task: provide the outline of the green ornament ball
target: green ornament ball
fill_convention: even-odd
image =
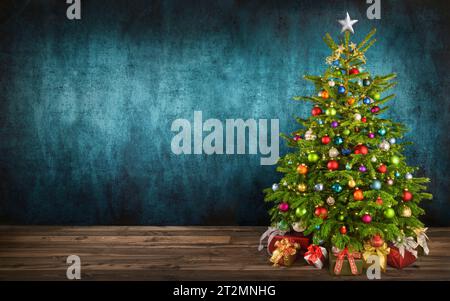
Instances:
[[[311,153],[309,154],[308,155],[308,161],[311,162],[317,162],[319,159],[320,158],[318,154],[316,153]]]
[[[342,133],[343,135],[348,136],[350,134],[350,130],[349,129],[345,129]]]
[[[301,207],[297,208],[296,207],[295,214],[297,217],[301,217],[305,215],[307,212],[308,211],[304,208],[299,208]]]
[[[337,112],[335,108],[330,108],[326,110],[325,113],[327,116],[332,116],[336,115]]]
[[[393,156],[390,158],[390,162],[395,165],[398,165],[400,162],[400,158],[397,156]]]
[[[338,218],[339,221],[344,221],[345,217],[344,215],[339,215]]]
[[[277,224],[279,225],[277,225],[280,230],[282,230],[286,231],[290,229],[289,225],[286,221],[282,220]]]
[[[395,209],[389,208],[384,211],[384,215],[386,218],[391,219],[395,216],[395,211],[393,210]]]
[[[374,93],[372,97],[374,100],[379,100],[381,97],[380,93]]]

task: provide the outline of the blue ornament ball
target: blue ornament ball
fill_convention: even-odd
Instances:
[[[324,120],[318,119],[317,121],[319,125],[323,125],[324,122],[322,121]]]
[[[381,189],[381,185],[382,185],[380,181],[378,180],[374,180],[371,185],[371,188],[375,190],[379,190]]]
[[[371,99],[369,97],[365,97],[363,100],[363,103],[368,105],[369,104],[371,103]]]
[[[394,175],[396,176],[394,177],[400,177],[401,175],[399,171],[396,171]]]
[[[344,94],[346,90],[345,91],[345,87],[341,85],[341,86],[338,87],[338,93],[340,94]]]
[[[340,64],[339,60],[335,60],[332,62],[333,66],[339,66]]]
[[[321,226],[319,225],[317,225],[316,224],[315,229],[319,230]]]
[[[334,183],[331,187],[331,188],[334,192],[338,193],[342,192],[343,188],[339,183]]]
[[[341,145],[344,141],[342,137],[338,136],[337,135],[334,139],[334,143],[337,145]]]
[[[352,149],[342,149],[341,153],[345,156],[350,155],[352,151],[350,150]]]
[[[387,132],[385,128],[381,128],[377,131],[379,135],[384,136],[386,133]]]

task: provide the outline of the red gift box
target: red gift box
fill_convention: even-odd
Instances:
[[[292,242],[294,243],[298,243],[300,246],[300,255],[304,256],[303,255],[307,249],[310,244],[310,239],[302,234],[303,233],[288,233],[284,235],[278,235],[274,236],[272,240],[269,242],[268,249],[268,250],[271,255],[276,248],[275,246],[275,242],[280,240],[284,238],[286,238]]]
[[[387,261],[388,265],[398,269],[401,269],[405,267],[410,265],[416,261],[416,257],[410,252],[406,250],[405,249],[404,257],[402,257],[400,253],[398,248],[394,246],[391,246],[389,255],[387,257]]]

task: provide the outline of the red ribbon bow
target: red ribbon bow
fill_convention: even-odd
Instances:
[[[325,258],[320,247],[316,245],[310,245],[309,247],[308,245],[307,251],[304,256],[310,256],[307,260],[313,263],[317,261],[318,259],[323,262]]]
[[[334,272],[336,275],[340,275],[345,257],[347,257],[347,258],[349,262],[352,274],[356,275],[358,272],[357,267],[355,262],[355,258],[360,258],[362,254],[355,252],[356,253],[349,252],[347,246],[346,248],[338,253],[334,253],[334,255],[338,257],[337,258],[336,263],[334,268]]]

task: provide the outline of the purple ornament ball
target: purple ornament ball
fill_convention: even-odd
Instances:
[[[362,172],[366,172],[367,170],[367,168],[363,165],[362,164],[359,168],[359,171]]]
[[[369,139],[370,138],[371,139],[375,138],[375,134],[371,132],[368,134]]]
[[[333,121],[331,124],[331,127],[335,128],[339,126],[339,123],[337,121]]]

